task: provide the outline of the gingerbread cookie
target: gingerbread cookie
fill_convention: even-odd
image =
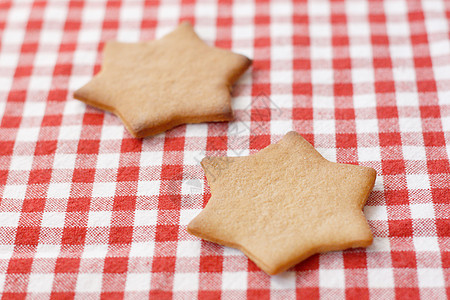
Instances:
[[[204,210],[190,222],[187,229],[189,233],[209,241],[240,249],[265,272],[269,274],[276,274],[289,268],[316,253],[368,246],[372,243],[372,234],[364,215],[362,209],[375,183],[376,171],[371,168],[353,165],[333,163],[324,158],[304,139],[297,132],[289,132],[278,143],[270,145],[256,154],[245,157],[206,157],[201,162],[211,189],[211,197]]]
[[[112,112],[120,117],[128,130],[134,137],[143,137],[160,133],[181,124],[231,120],[233,116],[230,101],[230,91],[233,84],[252,63],[247,57],[225,50],[208,46],[197,36],[190,24],[182,23],[179,27],[159,40],[149,42],[131,43],[108,42],[105,46],[101,71],[90,81],[74,93],[74,98],[101,109]]]

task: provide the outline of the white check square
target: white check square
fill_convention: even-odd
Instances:
[[[387,211],[385,206],[366,206],[368,205],[364,206],[364,215],[366,216],[367,220],[377,220],[386,221],[388,220]]]
[[[239,290],[243,291],[247,289],[247,276],[248,276],[247,272],[243,272],[240,271],[236,272],[223,272],[222,275],[222,289],[225,290]]]
[[[401,91],[403,92],[396,92],[396,102],[398,106],[402,107],[406,107],[410,106],[417,107],[419,103],[419,101],[418,94],[415,92],[405,92]],[[394,73],[395,75],[395,70]]]
[[[412,47],[408,44],[391,44],[389,48],[391,56],[397,58],[411,58],[413,55],[412,51]]]
[[[40,244],[39,244],[36,251],[35,258],[57,258],[60,252],[61,245]]]
[[[42,219],[41,226],[44,227],[56,228],[60,228],[64,227],[65,221],[65,212],[44,212]]]
[[[25,198],[27,186],[25,185],[6,185],[4,188],[2,198],[7,199],[7,198],[12,199],[23,199]]]
[[[408,11],[406,5],[407,4],[403,1],[397,0],[391,0],[387,3],[385,3],[385,10],[386,14],[391,15],[403,15]]]
[[[84,246],[84,250],[82,256],[82,258],[104,258],[108,252],[108,245],[102,244],[96,244],[92,245],[86,245]]]
[[[48,186],[47,197],[50,198],[57,198],[61,199],[68,198],[70,194],[71,184],[72,183],[50,183],[49,188]]]
[[[74,65],[84,66],[94,64],[97,56],[97,52],[96,51],[88,50],[77,50],[74,52],[74,56],[73,61]]]
[[[90,273],[80,273],[78,276],[76,286],[76,292],[97,292],[101,290],[102,282],[102,274]]]
[[[7,76],[9,77],[0,77],[0,91],[4,91],[6,92],[10,90],[13,82],[12,76]]]
[[[199,273],[175,273],[174,277],[173,288],[174,291],[193,291],[198,289],[199,277]]]
[[[290,15],[292,12],[292,6],[290,2],[271,2],[271,13],[273,13],[273,14],[285,17]]]
[[[116,193],[116,182],[94,182],[93,186],[92,197],[113,197]]]
[[[158,214],[156,210],[135,210],[134,226],[155,226],[157,222],[157,216]]]
[[[293,75],[292,71],[288,70],[284,70],[286,71],[272,71],[270,74],[271,79],[271,83],[276,84],[274,83],[286,84],[293,81]]]
[[[58,57],[58,54],[53,52],[37,52],[36,55],[34,62],[35,67],[45,67],[54,66]],[[42,36],[45,36],[46,41],[45,42],[41,40],[42,43],[50,43],[50,44],[54,43],[58,43],[57,40],[57,36],[55,41],[52,36],[52,32],[47,32]]]
[[[17,53],[7,53],[5,52],[0,55],[0,67],[5,68],[11,68],[16,66],[19,60],[19,54]],[[1,102],[4,103],[6,102]]]
[[[335,132],[335,121],[333,120],[318,120],[318,119],[313,121],[314,127],[314,133],[317,134],[334,134]]]
[[[180,211],[180,225],[186,225],[195,217],[200,213],[201,209],[184,209]]]
[[[112,213],[111,211],[90,211],[89,214],[88,223],[88,227],[108,227],[111,225],[111,221]]]
[[[423,203],[419,204],[411,204],[410,207],[411,211],[411,215],[413,219],[434,219],[435,215],[434,208],[432,203]]]
[[[121,42],[125,42],[132,43],[139,41],[140,30],[139,32],[139,30],[135,28],[131,29],[128,29],[124,27],[120,28],[119,29],[117,35],[117,40]]]
[[[318,69],[314,70],[315,69],[311,70],[311,79],[312,83],[317,84],[324,84],[329,85],[333,84],[334,80],[334,78],[333,71],[328,69]],[[322,100],[318,102],[321,102],[325,99],[319,99]],[[318,106],[321,107],[325,107],[323,106]],[[330,99],[331,97],[327,98]],[[333,105],[334,107],[334,102]]]
[[[33,157],[31,156],[27,156],[15,155],[13,156],[12,156],[10,164],[10,170],[31,170],[33,162]]]
[[[421,146],[402,146],[403,152],[403,156],[405,160],[426,160],[426,157],[425,148]]]
[[[357,133],[369,133],[378,132],[378,120],[376,119],[357,119],[355,120]]]
[[[361,37],[361,36],[365,37],[369,36],[370,32],[370,28],[367,22],[349,22],[348,27],[347,25],[349,36],[350,37]]]
[[[205,154],[200,152],[201,151],[184,151],[183,156],[183,164],[186,165],[195,166],[199,166],[201,161],[205,156]]]
[[[141,152],[140,162],[140,166],[142,167],[149,166],[158,166],[162,164],[163,152],[164,151],[149,151],[145,152]]]
[[[20,44],[22,43],[24,39],[24,35],[25,31],[19,29],[7,28],[7,29],[3,31],[2,38],[3,41],[7,41],[8,45],[13,45]],[[14,11],[15,10],[11,10],[9,13],[9,19],[12,19],[12,15]],[[27,16],[23,19],[26,20]]]
[[[326,16],[330,14],[330,5],[328,2],[322,1],[312,1],[308,2],[308,13],[311,17],[314,16]]]
[[[107,169],[114,169],[118,168],[120,159],[120,154],[118,153],[107,153],[103,154],[104,153],[97,155],[97,168],[100,169],[104,168]]]
[[[428,268],[418,268],[417,270],[419,286],[421,288],[432,288],[441,287],[445,286],[444,280],[443,271],[442,269]]]
[[[75,115],[82,114],[85,112],[86,108],[86,104],[80,101],[76,100],[70,101],[71,100],[67,101],[64,107],[64,111],[63,114],[66,115]],[[74,87],[71,88],[74,89],[78,88],[83,85],[91,79],[90,77],[72,76],[71,77],[70,81],[74,80]],[[76,81],[77,78],[79,82]]]
[[[429,41],[429,43],[430,53],[431,57],[435,57],[443,55],[448,55],[446,54],[450,53],[450,46],[447,39],[441,39],[443,40],[433,41]]]
[[[24,106],[23,115],[24,116],[28,117],[31,116],[43,116],[45,111],[46,106],[46,102],[37,102],[27,101]]]
[[[439,245],[438,238],[433,236],[429,236],[431,237],[413,237],[414,246],[416,251],[420,252],[425,251],[425,252],[432,251],[439,251]]]
[[[53,164],[53,168],[56,169],[73,169],[75,166],[76,154],[55,154]]]
[[[32,273],[29,275],[28,288],[28,292],[33,293],[51,293],[53,284],[54,274],[50,273],[51,274],[38,274]]]
[[[168,20],[166,19],[174,20],[178,20],[178,18],[180,14],[180,7],[179,5],[175,5],[171,3],[161,3],[161,5],[159,5],[158,16],[158,20]],[[156,37],[159,38],[172,30],[169,28],[162,28],[161,30],[157,30],[157,32]]]
[[[416,78],[415,76],[415,72],[414,68],[410,68],[398,67],[399,68],[394,68],[392,69],[394,80],[398,82],[414,82]]]
[[[274,290],[291,290],[295,289],[296,285],[296,273],[294,272],[287,272],[287,271],[270,277],[271,281],[270,288]]]
[[[319,275],[320,287],[329,288],[344,288],[344,282],[345,278],[344,274],[344,270],[338,269],[320,269],[319,271]]]
[[[217,13],[217,5],[216,5],[213,3],[209,3],[205,2],[207,3],[203,3],[200,5],[195,5],[195,13],[197,17],[205,17],[209,18],[214,17]]]
[[[151,282],[151,273],[129,273],[127,276],[125,288],[126,291],[148,291],[150,290]]]
[[[103,140],[121,140],[123,137],[124,130],[124,126],[120,125],[103,125],[102,129],[101,138]]]
[[[430,182],[427,174],[407,174],[406,176],[408,188],[411,190],[418,189],[429,189],[430,187]]]
[[[311,56],[311,60],[313,60],[313,65],[315,60],[331,60],[333,56],[333,49],[331,45],[312,45],[310,46],[311,50],[310,49]]]
[[[354,95],[353,98],[353,104],[355,108],[369,108],[376,107],[377,104],[375,95],[373,94],[363,94],[359,95]]]
[[[324,22],[325,23],[310,23],[309,28],[309,32],[312,37],[317,38],[321,38],[325,37],[327,38],[331,37],[331,27],[329,23],[328,24]]]
[[[386,22],[386,26],[388,33],[389,36],[395,39],[396,37],[400,37],[409,36],[410,31],[408,22],[388,22],[390,21]],[[391,7],[389,4],[389,9],[390,11]]]
[[[72,125],[70,126],[61,126],[59,129],[59,134],[58,139],[61,140],[77,140],[80,138],[81,130],[81,126],[79,125]]]
[[[123,6],[120,10],[120,17],[121,21],[134,21],[138,20],[141,15],[142,15],[142,11],[141,7],[132,5],[129,2],[128,5]]]
[[[386,268],[376,268],[371,269],[368,269],[368,284],[370,288],[390,288],[394,287],[394,280],[393,273],[392,269]]]
[[[274,134],[278,134],[283,135],[292,130],[292,121],[290,120],[275,120],[270,122],[271,129],[271,133]]]
[[[50,89],[52,81],[52,77],[50,76],[38,75],[34,75],[30,77],[29,89],[34,91],[35,90],[37,91],[48,90]]]
[[[156,181],[139,181],[138,184],[138,188],[137,195],[140,196],[154,196],[159,194],[160,182],[159,180],[154,180]]]
[[[334,108],[334,101],[335,101],[334,97],[320,96],[316,97],[314,97],[313,102],[314,109],[315,108],[323,108],[330,109]],[[331,76],[330,78],[332,78],[332,73],[328,71],[323,72],[319,70],[320,71],[317,71],[318,80],[328,80],[324,78],[327,76]],[[324,83],[322,82],[317,82],[320,83]]]
[[[208,133],[208,128],[207,124],[201,123],[199,124],[188,124],[186,125],[186,129],[185,136],[188,137],[207,137]]]
[[[239,2],[239,5],[232,5],[232,13],[233,17],[240,18],[245,18],[252,17],[254,14],[254,3],[252,2],[245,2],[241,1],[243,2]]]
[[[293,32],[293,29],[291,24],[287,22],[281,23],[273,22],[270,26],[270,28],[272,36],[279,37],[291,37]],[[291,59],[292,57],[292,49],[289,55],[284,59]],[[289,12],[286,13],[289,14]]]
[[[0,212],[0,227],[16,227],[18,224],[20,217],[20,213],[18,212]]]
[[[133,242],[131,246],[130,253],[130,257],[152,257],[154,254],[154,242]]]
[[[39,136],[40,128],[38,127],[24,128],[26,127],[20,127],[17,134],[16,139],[16,141],[21,141],[32,142],[37,141],[37,140]]]
[[[368,11],[368,5],[366,2],[356,1],[348,1],[350,2],[345,2],[347,3],[346,8],[347,13],[350,15],[366,15]]]
[[[96,43],[100,40],[101,34],[101,29],[99,26],[98,28],[94,27],[84,27],[79,30],[78,35],[78,42],[81,44],[91,44]],[[84,9],[83,11],[88,11],[88,9]],[[97,19],[100,20],[102,19]]]
[[[385,237],[374,237],[372,245],[370,245],[367,249],[366,247],[366,251],[371,252],[386,252],[390,251],[391,248],[389,238]]]
[[[46,20],[50,20],[62,22],[66,20],[67,10],[65,6],[47,6],[45,10],[45,14],[44,19]]]
[[[326,159],[333,162],[336,162],[336,154],[337,156],[336,148],[327,148],[317,147],[316,150]]]
[[[358,150],[358,160],[362,162],[371,161],[381,161],[381,155],[380,148],[376,147],[359,147]]]
[[[374,73],[372,69],[353,68],[352,71],[352,82],[355,83],[373,83],[374,81]]]
[[[370,45],[370,42],[368,42],[368,44],[355,45],[351,45],[349,49],[350,49],[350,57],[353,58],[365,58],[367,59],[372,57],[372,49]]]
[[[6,278],[6,274],[0,274],[0,292],[1,294],[4,290],[5,282]]]
[[[82,15],[83,21],[85,21],[99,22],[99,20],[103,20],[105,11],[103,7],[104,6],[97,6],[91,5],[87,7],[85,8],[87,9],[83,9],[83,17]]]
[[[195,241],[179,241],[177,247],[177,257],[198,257],[200,256],[201,248],[201,241],[197,240]]]

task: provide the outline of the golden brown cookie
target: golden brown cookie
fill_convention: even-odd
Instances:
[[[372,235],[362,210],[376,179],[376,171],[371,168],[353,165],[333,163],[324,158],[304,139],[297,132],[289,132],[278,143],[270,145],[256,154],[245,157],[205,157],[201,163],[211,189],[211,197],[204,210],[190,222],[187,229],[189,233],[213,242],[240,249],[265,272],[272,275],[283,271],[316,253],[368,246],[372,243]]]
[[[232,116],[230,91],[233,84],[252,63],[247,57],[229,51],[208,46],[197,36],[190,24],[182,23],[179,27],[161,39],[149,42],[131,43],[108,42],[105,46],[101,71],[90,81],[74,93],[74,98],[101,109],[109,111],[119,116],[131,134],[137,138],[160,133],[181,124],[231,120]]]

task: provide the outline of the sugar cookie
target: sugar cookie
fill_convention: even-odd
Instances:
[[[232,120],[231,100],[230,91],[233,84],[252,63],[247,57],[226,50],[208,46],[197,36],[190,24],[182,23],[177,29],[160,39],[150,42],[130,43],[108,42],[105,46],[101,71],[90,81],[74,93],[74,98],[96,107],[113,113],[119,116],[130,133],[137,138],[160,133],[181,124]]]
[[[354,165],[333,163],[324,158],[304,139],[297,132],[288,132],[278,143],[270,145],[256,154],[245,157],[206,157],[201,162],[211,189],[211,197],[204,210],[188,224],[188,232],[209,241],[240,249],[265,272],[269,274],[276,274],[289,268],[316,253],[368,246],[372,243],[372,235],[362,210],[376,179],[376,171],[371,168]]]

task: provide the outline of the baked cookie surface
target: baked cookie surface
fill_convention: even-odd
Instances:
[[[201,163],[211,190],[211,197],[204,210],[190,222],[187,229],[189,233],[209,241],[240,249],[265,272],[272,275],[283,271],[316,253],[368,246],[372,243],[372,234],[364,215],[362,209],[374,185],[377,172],[371,168],[353,165],[333,163],[324,158],[304,139],[297,132],[288,132],[278,143],[270,145],[256,154],[245,157],[205,157]]]
[[[222,49],[211,47],[204,43],[197,35],[190,24],[182,23],[175,30],[158,40],[148,42],[132,43],[109,42],[105,45],[101,70],[90,82],[74,92],[74,98],[93,106],[113,113],[119,116],[130,133],[137,138],[160,133],[181,124],[215,121],[228,121],[232,119],[231,100],[230,91],[233,84],[252,63],[247,57]]]

